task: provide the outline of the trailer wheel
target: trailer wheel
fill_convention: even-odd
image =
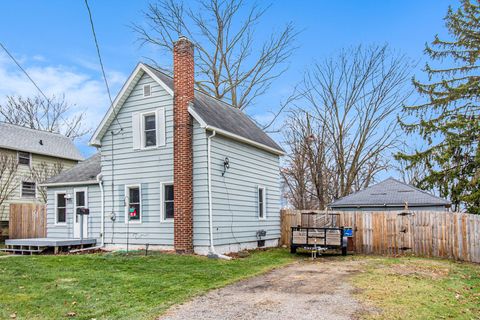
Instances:
[[[293,246],[291,246],[290,251],[290,253],[295,254],[297,250],[297,248]]]
[[[342,247],[342,256],[346,256],[347,254],[347,247]]]

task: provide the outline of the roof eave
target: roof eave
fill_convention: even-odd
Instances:
[[[40,187],[57,187],[68,186],[87,185],[97,184],[100,183],[96,180],[88,180],[84,181],[66,182],[47,183],[39,184]]]
[[[21,151],[28,152],[32,154],[34,154],[46,156],[67,160],[77,161],[81,161],[86,160],[82,157],[67,157],[53,154],[45,152],[33,151],[29,149],[21,148],[19,148],[15,149],[9,146],[0,145],[0,148],[6,149],[14,151]]]

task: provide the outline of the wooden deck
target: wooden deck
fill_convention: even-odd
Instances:
[[[96,245],[96,239],[92,238],[78,239],[72,239],[64,238],[66,239],[44,238],[33,238],[29,239],[10,239],[5,241],[6,248],[1,251],[16,253],[14,254],[32,254],[46,252],[50,250],[48,249],[53,249],[53,253],[56,254],[60,252],[67,252],[72,249],[92,247]]]

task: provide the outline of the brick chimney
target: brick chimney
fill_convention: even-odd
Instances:
[[[185,37],[181,36],[174,44],[174,147],[174,247],[177,252],[182,253],[189,253],[193,252],[193,167],[192,134],[192,120],[188,110],[189,105],[194,101],[194,51],[193,44]]]

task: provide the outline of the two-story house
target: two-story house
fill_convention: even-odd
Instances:
[[[42,182],[49,177],[74,166],[83,158],[71,140],[63,135],[40,130],[36,130],[16,125],[0,122],[0,223],[0,235],[7,235],[9,215],[9,207],[11,203],[21,203],[44,202],[46,197],[43,190],[38,185],[38,181]]]
[[[195,90],[193,44],[183,36],[174,45],[174,73],[173,78],[146,64],[140,63],[130,76],[95,132],[90,143],[98,148],[98,153],[75,167],[48,181],[48,210],[47,237],[52,238],[78,238],[82,229],[84,237],[95,238],[98,244],[107,248],[141,248],[174,249],[178,252],[222,253],[260,246],[276,246],[280,235],[280,189],[279,158],[284,151],[243,112],[222,101]],[[88,206],[90,212],[81,228],[77,209]]]

